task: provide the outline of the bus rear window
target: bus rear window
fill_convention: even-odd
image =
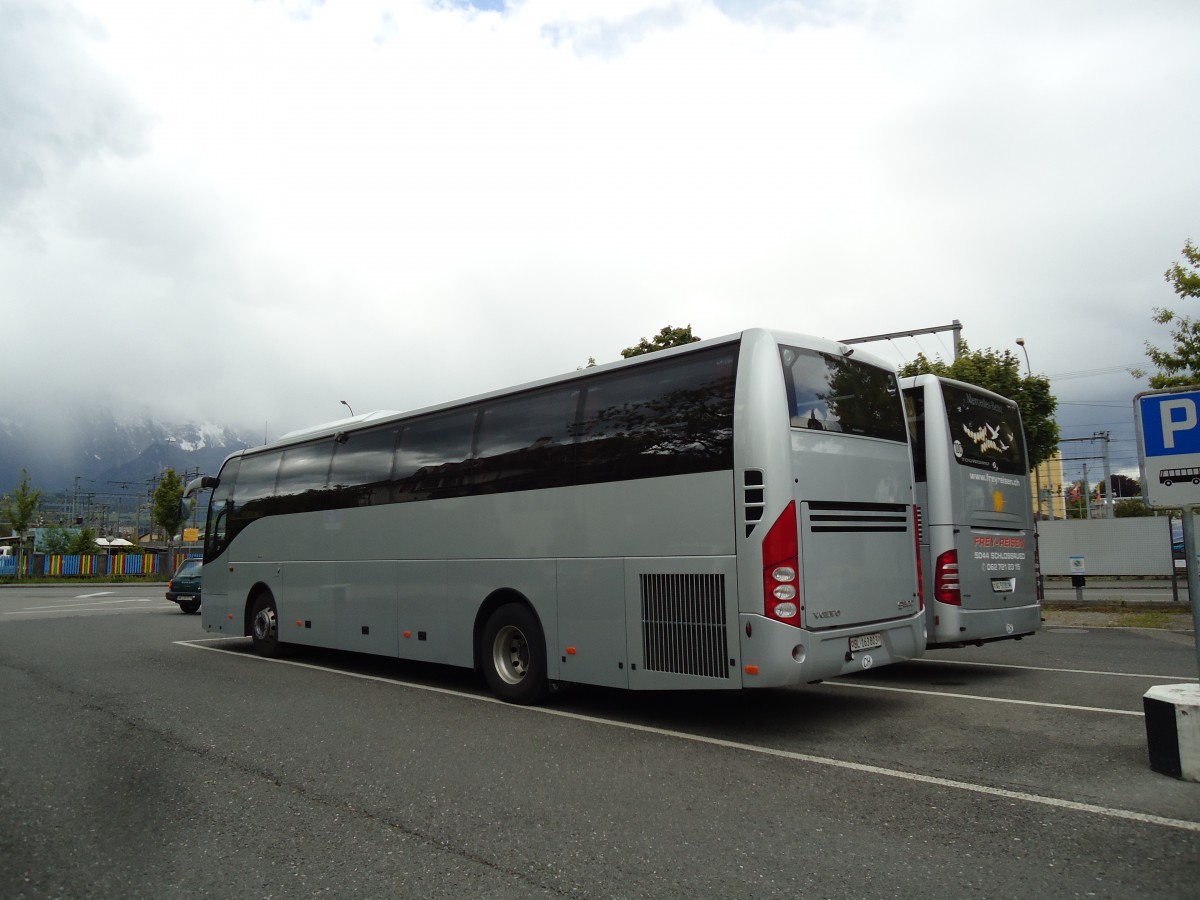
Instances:
[[[942,387],[954,456],[959,464],[1014,475],[1028,475],[1020,416],[1017,407],[986,396],[963,390],[943,383]]]
[[[901,442],[907,441],[908,436],[896,378],[892,372],[851,358],[781,345],[780,353],[786,385],[792,427],[850,434]]]

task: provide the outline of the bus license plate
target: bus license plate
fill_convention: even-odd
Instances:
[[[849,648],[851,652],[855,652],[882,647],[882,638],[880,633],[873,633],[856,636],[849,637]]]

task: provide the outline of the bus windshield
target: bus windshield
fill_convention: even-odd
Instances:
[[[1028,473],[1022,430],[1017,405],[1000,402],[992,398],[943,383],[942,387],[955,460],[961,465],[1013,475],[1024,475]]]
[[[845,433],[902,442],[908,438],[896,377],[887,370],[843,356],[789,346],[780,346],[780,354],[786,382],[792,427]]]

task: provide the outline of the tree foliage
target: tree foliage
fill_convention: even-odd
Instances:
[[[702,340],[697,336],[693,335],[691,324],[683,328],[675,328],[669,325],[663,328],[651,341],[643,337],[637,345],[621,350],[622,357],[630,358],[677,346],[681,346]]]
[[[1171,326],[1172,349],[1162,349],[1146,341],[1146,354],[1159,371],[1148,379],[1152,388],[1162,388],[1195,384],[1200,383],[1200,322],[1165,307],[1154,307],[1154,319],[1155,323]],[[1163,274],[1179,299],[1200,299],[1200,248],[1189,239],[1182,250],[1184,262],[1176,262]]]
[[[1118,498],[1132,498],[1141,496],[1141,486],[1137,479],[1135,479],[1118,473],[1110,475],[1113,497]],[[1106,482],[1102,479],[1096,483],[1095,493],[1097,497],[1104,497],[1108,495]]]
[[[167,468],[160,483],[155,490],[153,498],[152,523],[164,529],[168,543],[178,531],[186,517],[181,507],[184,485],[181,477],[171,468]]]
[[[1141,517],[1150,517],[1156,515],[1156,511],[1147,506],[1140,497],[1135,499],[1126,499],[1118,500],[1114,506],[1114,518]]]
[[[14,532],[23,536],[33,520],[41,500],[42,492],[31,488],[27,470],[22,467],[21,474],[21,481],[11,496],[6,493],[0,500],[0,520],[7,522]]]
[[[1030,467],[1034,467],[1055,454],[1059,440],[1059,428],[1054,416],[1058,400],[1051,394],[1049,381],[1045,376],[1021,375],[1021,360],[1010,351],[997,352],[991,349],[971,351],[964,340],[959,345],[960,357],[949,364],[939,358],[931,360],[923,354],[901,368],[900,375],[907,376],[930,373],[982,387],[1015,401],[1020,409]]]

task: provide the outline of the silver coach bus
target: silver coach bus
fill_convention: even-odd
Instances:
[[[194,480],[186,493],[213,488],[206,529],[203,625],[210,632],[252,637],[256,651],[272,656],[294,643],[476,668],[496,695],[511,702],[534,703],[555,683],[572,682],[636,689],[713,689],[797,685],[918,656],[925,646],[910,450],[898,380],[886,363],[831,341],[755,329],[405,414],[365,414],[229,456],[217,476]]]
[[[953,647],[1028,636],[1039,630],[1041,618],[1036,579],[1036,537],[1023,429],[1017,404],[1002,396],[973,385],[931,375],[902,379],[914,451],[929,648]]]

